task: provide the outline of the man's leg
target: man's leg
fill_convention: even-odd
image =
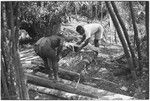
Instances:
[[[94,39],[94,43],[95,47],[99,47],[99,40],[98,39]]]
[[[99,30],[95,33],[95,37],[94,42],[95,47],[99,47],[99,43],[100,35],[101,34]]]

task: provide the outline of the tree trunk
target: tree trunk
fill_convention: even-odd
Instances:
[[[10,30],[10,13],[9,2],[5,2],[6,14],[7,24],[7,26]]]
[[[4,63],[3,66],[4,64],[4,75],[1,76],[5,76],[7,77],[2,77],[2,79],[7,79],[5,80],[6,82],[8,87],[8,91],[10,96],[10,100],[11,99],[17,99],[17,97],[15,97],[16,93],[15,90],[15,86],[13,82],[14,80],[13,81],[14,76],[12,70],[13,69],[11,65],[11,61],[10,57],[11,53],[10,55],[10,50],[9,46],[11,45],[10,42],[6,42],[7,38],[8,38],[9,41],[10,35],[8,28],[9,27],[10,27],[10,21],[9,17],[10,19],[10,15],[11,14],[7,15],[9,11],[9,10],[6,6],[6,5],[9,6],[8,4],[9,4],[8,2],[4,2],[0,5],[2,5],[2,21],[4,25],[2,25],[2,45],[1,43],[2,47],[2,55]],[[8,18],[9,20],[9,21],[7,20]],[[6,26],[8,25],[9,23],[9,26]],[[3,86],[5,86],[4,84]],[[13,95],[13,98],[12,97]]]
[[[148,56],[148,59],[149,59],[149,1],[146,1],[145,12],[146,12],[146,15],[145,16],[146,18],[145,18],[145,26],[146,26],[146,36],[147,36],[147,56]],[[149,60],[148,61],[149,61]]]
[[[147,53],[148,65],[149,68],[149,1],[146,1],[145,11],[146,15],[145,14],[146,19],[145,17],[146,30],[147,42]],[[149,99],[149,86],[147,84],[146,89],[147,87],[146,94],[146,99]],[[148,82],[149,82],[149,81],[148,80]]]
[[[15,73],[16,78],[15,76],[17,86],[19,87],[17,88],[19,92],[18,93],[19,100],[20,99],[29,99],[28,93],[26,87],[25,79],[24,75],[20,61],[19,57],[17,44],[18,40],[18,36],[16,39],[16,35],[19,33],[14,31],[18,31],[14,29],[14,20],[13,11],[12,2],[9,2],[9,4],[11,12],[10,16],[11,26],[11,37],[10,41],[12,44],[11,51],[12,55],[11,53],[13,60],[12,59],[12,64],[14,67],[16,75]],[[15,40],[12,40],[13,39]]]
[[[132,2],[129,2],[130,9],[131,15],[133,26],[135,37],[136,44],[138,53],[138,57],[139,69],[140,73],[142,71],[141,62],[142,58],[140,50],[140,43],[138,35],[138,32],[135,20],[135,15],[134,15]]]
[[[124,33],[124,35],[130,50],[132,58],[134,69],[136,68],[135,54],[134,51],[131,46],[131,42],[130,44],[128,33],[124,23],[123,22],[123,21],[120,16],[116,6],[114,2],[115,1],[111,1],[112,6],[116,15],[121,26]]]
[[[95,9],[95,17],[97,21],[98,19],[98,1],[94,1],[96,2]]]
[[[102,10],[103,6],[103,2],[101,0],[101,22],[103,18],[103,11]]]
[[[112,32],[110,36],[111,40],[110,39],[110,43],[113,43],[114,39],[113,41],[113,35],[115,35],[114,32],[115,34],[115,30],[114,25],[112,21],[111,16],[109,15],[110,27],[110,29]]]
[[[119,29],[121,29],[118,22],[116,17],[115,16],[114,12],[113,12],[111,7],[108,1],[105,2],[111,17],[112,17],[112,20],[116,29],[118,33],[118,35],[122,44],[124,51],[125,55],[126,53],[126,59],[127,57],[128,64],[132,73],[133,78],[136,79],[136,75],[133,67],[133,63],[128,50],[127,45],[122,34],[121,30]]]
[[[1,88],[3,89],[2,92],[4,94],[4,98],[1,99],[5,99],[10,100],[10,96],[7,85],[7,83],[6,79],[7,81],[6,76],[7,75],[3,74],[7,72],[5,71],[4,70],[5,67],[3,61],[1,60],[2,65],[1,72],[2,76],[1,74],[2,78],[2,81],[1,82],[3,87]],[[2,97],[3,97],[3,96],[2,95]]]

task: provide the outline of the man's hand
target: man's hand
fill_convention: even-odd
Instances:
[[[86,39],[86,35],[84,34],[81,39],[82,40],[76,43],[78,45],[79,45]]]
[[[67,47],[71,49],[76,52],[77,51],[79,51],[79,47],[81,46],[75,43],[66,42],[64,45],[66,46],[64,47]]]
[[[89,43],[90,38],[89,38],[86,40],[85,41],[83,44],[77,45],[78,44],[74,45],[74,51],[77,52],[78,52]]]

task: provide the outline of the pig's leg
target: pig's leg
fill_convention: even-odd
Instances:
[[[54,73],[54,77],[56,81],[57,80],[59,79],[58,76],[58,66],[57,57],[54,57],[52,60],[52,68]]]
[[[49,79],[52,79],[53,78],[53,74],[52,67],[51,60],[50,60],[47,58],[42,58],[44,62],[44,65],[47,71],[48,70],[49,71],[48,75],[49,73]]]

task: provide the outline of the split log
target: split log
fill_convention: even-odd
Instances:
[[[56,96],[62,99],[69,100],[95,100],[93,99],[97,100],[94,98],[89,97],[76,94],[74,94],[62,91],[54,89],[47,88],[39,86],[31,85],[29,85],[29,90],[35,91],[43,94],[49,95]]]
[[[130,100],[135,98],[127,96],[119,94],[118,94],[103,90],[99,89],[89,86],[81,84],[79,84],[77,88],[74,88],[76,84],[77,83],[70,82],[72,81],[63,80],[63,83],[61,82],[54,81],[56,82],[52,81],[54,80],[50,80],[43,78],[41,78],[37,76],[29,75],[31,74],[26,74],[28,83],[34,84],[36,85],[43,86],[49,88],[51,88],[64,91],[67,92],[76,94],[90,97],[99,99],[112,100],[116,99],[121,100]]]

